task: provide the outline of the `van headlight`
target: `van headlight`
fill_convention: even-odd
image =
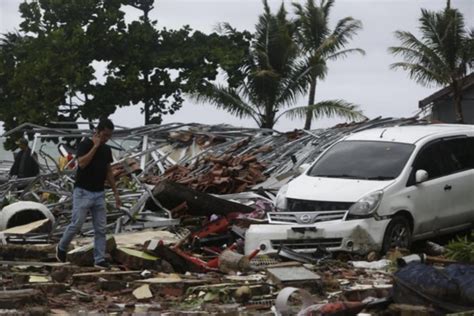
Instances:
[[[286,197],[289,185],[287,184],[285,184],[285,185],[281,187],[276,196],[275,203],[275,207],[278,209],[276,210],[282,211],[286,210],[287,206],[287,201]]]
[[[375,191],[363,197],[349,208],[349,214],[355,216],[360,216],[365,217],[370,215],[374,213],[377,209],[379,205],[383,195],[383,191]]]

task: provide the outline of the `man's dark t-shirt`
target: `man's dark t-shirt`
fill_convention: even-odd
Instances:
[[[75,186],[93,192],[99,192],[104,190],[104,183],[106,179],[107,171],[107,166],[113,161],[110,147],[104,144],[105,145],[100,145],[89,164],[84,168],[78,167],[76,177],[76,181]],[[93,147],[93,143],[91,139],[86,139],[78,145],[77,157],[85,156]]]

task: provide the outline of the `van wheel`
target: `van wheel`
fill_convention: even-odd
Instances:
[[[404,248],[409,249],[411,244],[411,240],[412,234],[409,220],[405,217],[401,216],[395,216],[390,222],[386,229],[384,236],[382,248],[382,252],[385,253],[389,250],[396,247]]]

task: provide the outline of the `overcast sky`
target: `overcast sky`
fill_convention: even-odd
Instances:
[[[330,64],[328,77],[317,86],[317,100],[342,99],[359,105],[365,115],[371,118],[382,116],[404,117],[414,115],[418,110],[418,101],[438,90],[438,87],[426,88],[418,85],[403,72],[390,70],[389,65],[397,60],[387,52],[387,48],[398,44],[393,35],[395,30],[404,30],[419,34],[417,27],[421,8],[436,10],[444,9],[446,0],[337,0],[331,14],[331,24],[344,17],[351,16],[362,21],[363,29],[348,47],[361,48],[366,51],[366,56],[351,56],[347,59]],[[152,12],[151,17],[158,20],[158,26],[175,29],[187,24],[193,29],[211,33],[218,22],[228,22],[239,30],[248,30],[252,32],[263,7],[261,0],[155,0],[155,8]],[[209,106],[186,103],[175,115],[164,117],[164,122],[195,122],[211,124],[228,123],[237,126],[257,127],[252,120],[239,120],[222,111]],[[20,22],[18,7],[21,0],[0,0],[0,34],[17,29]],[[118,110],[112,117],[116,124],[132,127],[142,125],[143,118],[138,106]],[[464,15],[467,24],[470,28],[474,27],[474,0],[452,0],[452,6],[458,8]],[[276,129],[284,131],[303,127],[303,121],[283,119],[276,125]],[[313,123],[313,127],[327,127],[339,123],[342,119],[322,119]],[[127,8],[127,19],[137,18],[140,12],[132,8]],[[274,12],[282,2],[281,0],[268,0]],[[306,2],[285,0],[287,11],[292,12],[291,2]],[[298,105],[306,104],[306,95]]]

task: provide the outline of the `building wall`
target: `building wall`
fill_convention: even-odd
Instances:
[[[434,120],[438,120],[445,123],[456,123],[456,118],[454,109],[453,98],[448,98],[450,99],[436,101],[433,107],[432,112],[432,117]],[[464,118],[465,123],[470,124],[474,124],[474,87],[464,92],[462,103]]]

